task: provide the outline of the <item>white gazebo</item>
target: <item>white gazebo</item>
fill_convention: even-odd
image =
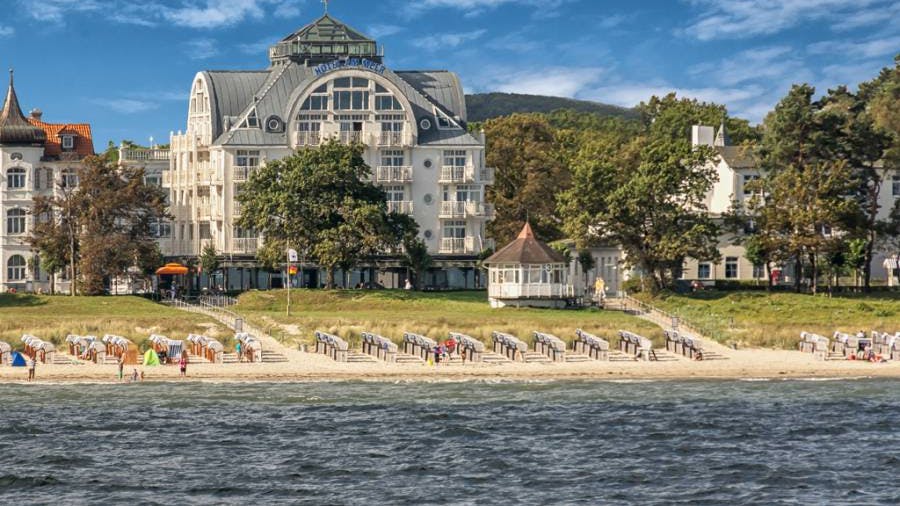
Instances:
[[[544,243],[536,239],[530,225],[526,223],[516,240],[502,248],[484,262],[489,272],[488,295],[492,307],[518,306],[547,307],[564,307],[575,299],[575,289],[568,279],[568,266],[565,257]]]

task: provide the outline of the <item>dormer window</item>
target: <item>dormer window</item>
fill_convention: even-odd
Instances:
[[[259,128],[259,121],[256,110],[255,108],[248,114],[247,118],[241,126],[241,128]]]
[[[435,116],[437,123],[439,129],[449,129],[456,128],[456,125],[449,117],[439,110],[435,109]]]
[[[63,150],[69,151],[74,149],[74,135],[61,135],[61,145]]]

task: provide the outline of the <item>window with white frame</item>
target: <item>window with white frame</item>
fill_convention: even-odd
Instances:
[[[892,195],[895,197],[900,197],[900,174],[896,174],[892,176]]]
[[[440,129],[451,129],[456,126],[452,120],[445,114],[442,111],[435,109],[435,116],[437,124]]]
[[[456,196],[455,200],[459,202],[481,202],[481,187],[478,185],[466,185],[462,184],[456,186]]]
[[[249,113],[245,122],[240,126],[243,128],[259,128],[260,124],[257,114],[256,109],[252,109]]]
[[[63,150],[70,150],[74,149],[74,136],[70,135],[61,135],[61,145]]]
[[[726,257],[725,264],[725,279],[738,279],[738,257]]]
[[[381,165],[387,167],[401,167],[405,166],[405,158],[403,150],[383,150],[381,153]]]
[[[15,168],[11,168],[7,170],[7,189],[12,190],[25,188],[26,182],[26,169],[17,167]]]
[[[443,153],[443,165],[450,167],[465,167],[467,162],[467,155],[465,150],[445,150]]]
[[[759,192],[754,189],[747,186],[755,186],[752,184],[760,179],[760,175],[754,175],[745,174],[743,177],[743,195],[749,196]]]
[[[7,211],[6,226],[7,235],[23,235],[26,231],[26,210],[15,208]]]
[[[445,239],[464,239],[466,236],[466,222],[463,220],[450,220],[443,222],[442,232]]]
[[[333,82],[332,96],[333,102],[333,109],[337,111],[342,110],[369,110],[369,80],[364,78],[352,77],[336,78]]]
[[[78,185],[78,180],[77,171],[72,168],[67,168],[62,171],[61,176],[61,184],[63,188],[76,188]]]
[[[8,281],[21,281],[26,279],[26,273],[27,263],[24,257],[20,255],[12,255],[7,262],[7,277]]]
[[[236,166],[241,167],[255,167],[259,165],[260,151],[256,150],[237,150],[236,155]]]
[[[389,185],[382,188],[386,195],[386,200],[389,202],[400,202],[405,200],[405,189],[403,185]]]
[[[199,238],[202,240],[211,239],[211,226],[209,222],[202,222],[199,226]]]
[[[698,279],[711,279],[711,265],[705,262],[698,264]]]

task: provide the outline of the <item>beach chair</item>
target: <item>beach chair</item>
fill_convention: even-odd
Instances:
[[[0,366],[5,365],[10,365],[11,361],[12,348],[10,344],[0,341]]]
[[[565,342],[558,337],[552,334],[544,333],[535,331],[533,334],[534,340],[535,351],[549,357],[553,362],[565,362],[566,346]]]
[[[395,362],[398,350],[398,346],[389,339],[377,334],[364,332],[361,334],[362,340],[362,349],[363,353],[370,355],[387,362]]]
[[[573,345],[573,352],[586,354],[587,356],[596,360],[609,360],[609,344],[606,340],[584,331],[580,329],[576,329],[576,339]]]
[[[468,335],[454,332],[450,332],[449,335],[457,341],[460,354],[464,361],[475,362],[482,362],[485,349],[484,343]]]
[[[517,337],[510,334],[494,331],[491,335],[493,347],[493,351],[500,354],[513,361],[524,361],[526,352],[528,351],[528,345]]]
[[[423,361],[428,362],[429,358],[433,358],[432,356],[437,345],[437,341],[422,335],[407,332],[403,334],[403,347],[404,353],[420,357]]]
[[[316,353],[321,353],[330,357],[337,362],[346,362],[349,351],[349,344],[341,338],[335,335],[320,331],[316,331],[314,335],[316,340]]]

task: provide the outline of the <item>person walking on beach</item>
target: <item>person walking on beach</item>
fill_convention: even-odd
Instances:
[[[125,354],[123,353],[121,354],[118,360],[118,378],[121,382],[124,378],[124,372]]]
[[[28,380],[29,382],[34,380],[36,367],[37,357],[36,352],[31,358],[28,364]]]
[[[179,362],[181,377],[186,377],[186,373],[188,362],[188,356],[187,351],[182,351],[181,357]]]
[[[235,346],[236,352],[239,362],[243,362],[243,357],[241,353],[241,343],[242,342],[238,341]]]

